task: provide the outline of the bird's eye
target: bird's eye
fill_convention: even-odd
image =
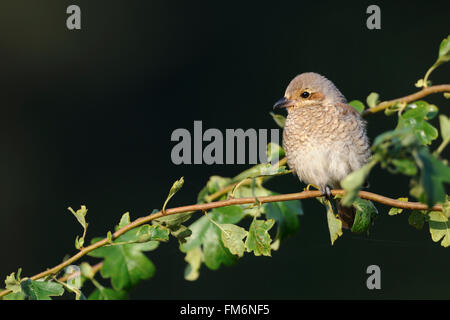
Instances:
[[[304,91],[301,95],[302,98],[308,98],[310,95],[310,93],[306,91]]]

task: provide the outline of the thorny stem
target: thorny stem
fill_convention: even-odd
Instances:
[[[193,211],[204,211],[216,208],[230,206],[234,205],[251,204],[257,200],[253,197],[239,198],[230,199],[208,203],[196,204],[167,209],[164,216]],[[429,209],[425,204],[417,202],[404,202],[373,193],[364,191],[360,191],[358,195],[361,198],[381,203],[393,207],[414,210],[425,210],[442,211],[442,206],[438,204]],[[33,276],[29,279],[35,280],[52,275],[56,274],[64,268],[72,264],[88,253],[98,248],[109,244],[109,238],[104,239],[81,249],[78,253],[56,266]],[[306,199],[311,198],[322,197],[322,191],[304,191],[299,193],[295,193],[260,197],[258,199],[261,204],[265,203]],[[139,218],[118,230],[111,236],[112,240],[131,230],[148,222],[163,217],[162,210],[140,218]],[[332,195],[344,195],[346,190],[331,190]],[[10,289],[0,292],[0,298],[10,293]],[[102,266],[98,264],[97,267],[99,268]]]

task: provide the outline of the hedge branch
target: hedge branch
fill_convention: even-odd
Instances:
[[[441,84],[443,85],[438,85],[427,87],[417,92],[410,95],[392,100],[386,101],[380,103],[376,106],[372,108],[367,109],[362,112],[363,117],[383,110],[400,102],[408,103],[417,100],[434,93],[445,92],[450,92],[450,84]]]
[[[165,210],[165,214],[160,211],[137,219],[115,232],[112,236],[112,240],[135,228],[153,220],[169,215],[180,213],[210,210],[216,208],[236,205],[251,204],[256,202],[263,203],[287,201],[321,197],[322,195],[321,191],[314,190],[281,195],[276,195],[254,198],[255,197],[239,198],[235,198],[214,202],[190,205],[173,208]],[[361,198],[373,201],[393,207],[412,210],[425,210],[442,211],[442,206],[438,204],[429,209],[425,204],[417,202],[406,202],[397,200],[373,193],[364,191],[360,191],[358,195]],[[110,243],[108,237],[104,239],[81,249],[78,253],[56,266],[33,276],[29,279],[35,280],[56,274],[82,257],[92,251],[98,248],[106,245]],[[332,195],[344,195],[345,190],[331,190]],[[10,293],[11,289],[0,292],[0,298]],[[97,271],[101,268],[101,264],[95,266]]]

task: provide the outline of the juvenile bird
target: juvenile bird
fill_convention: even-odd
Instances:
[[[286,108],[288,113],[283,133],[283,147],[286,153],[288,165],[297,175],[301,181],[318,186],[324,195],[331,201],[330,188],[341,188],[340,181],[350,173],[360,168],[367,163],[370,156],[369,142],[366,133],[365,122],[354,108],[348,105],[345,98],[332,82],[323,76],[316,73],[308,72],[296,76],[287,87],[284,97],[274,104],[274,108]],[[352,227],[355,211],[351,208],[342,207],[338,201],[337,211],[343,227],[348,228]]]

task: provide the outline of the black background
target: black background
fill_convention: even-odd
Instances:
[[[364,99],[372,91],[380,93],[382,99],[391,99],[415,92],[414,84],[436,59],[439,43],[450,31],[449,1],[380,1],[382,30],[368,30],[366,8],[372,2],[302,1],[289,2],[225,1],[41,1],[9,0],[0,2],[0,172],[0,275],[2,279],[21,266],[25,275],[29,276],[59,263],[65,255],[75,253],[74,239],[82,230],[66,207],[88,206],[89,238],[107,233],[127,210],[134,219],[161,206],[173,181],[184,175],[185,185],[168,206],[194,203],[198,192],[211,175],[232,176],[248,167],[243,165],[173,165],[170,158],[172,130],[185,128],[192,132],[194,120],[203,120],[203,128],[276,128],[269,114],[273,103],[283,95],[286,86],[295,75],[308,71],[321,73],[333,81],[349,100]],[[196,283],[183,280],[184,257],[173,240],[148,255],[158,268],[155,277],[140,284],[130,295],[136,299],[367,299],[448,298],[450,252],[432,241],[426,228],[418,231],[408,225],[406,214],[389,218],[386,207],[378,205],[381,215],[368,237],[346,233],[331,247],[323,208],[316,200],[303,201],[305,215],[300,218],[300,231],[269,258],[247,255],[234,266],[211,271],[203,267]],[[377,168],[371,175],[371,191],[395,198],[408,193],[408,178],[390,175]],[[395,118],[377,114],[369,118],[368,128],[370,139],[395,126]],[[80,5],[82,12],[82,31],[69,31],[66,27],[66,7],[71,4]],[[382,273],[382,290],[369,291],[366,287],[366,267],[372,264],[380,265]],[[269,187],[280,192],[297,192],[304,186],[291,176],[272,180]],[[444,65],[432,74],[433,83],[448,83],[449,65]],[[425,98],[447,112],[449,102],[440,95]]]

